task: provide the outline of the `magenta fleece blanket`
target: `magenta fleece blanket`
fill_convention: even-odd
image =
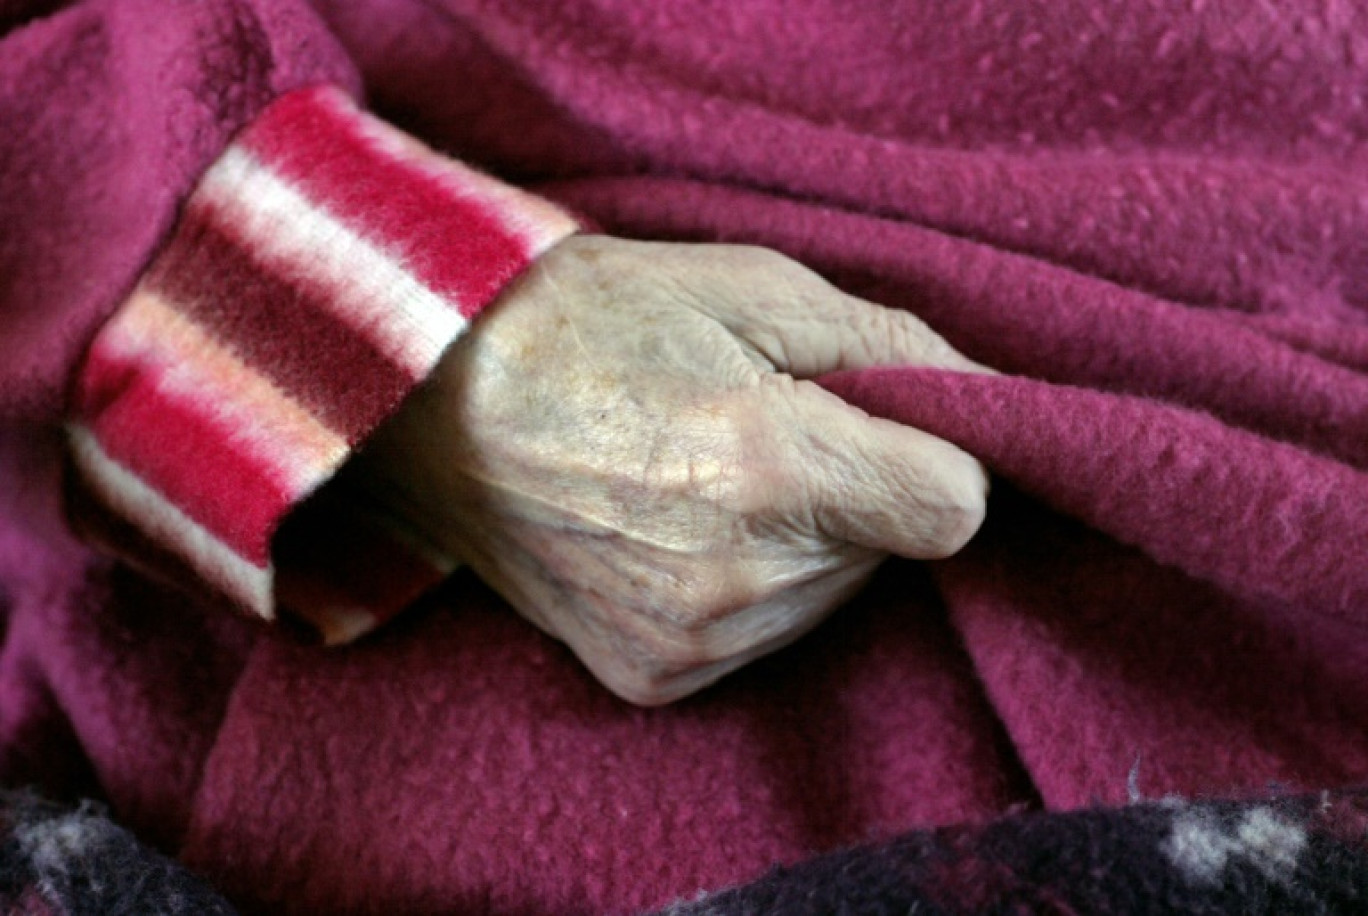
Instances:
[[[0,666],[0,776],[62,794],[101,794],[139,833],[182,857],[247,907],[300,912],[629,912],[666,905],[852,843],[1033,808],[1061,810],[1177,794],[1233,796],[1353,786],[1368,777],[1368,17],[1357,3],[1223,0],[963,0],[667,0],[242,2],[17,4],[0,58],[0,351],[0,603],[7,620]],[[822,383],[868,411],[929,430],[978,455],[995,473],[987,526],[960,556],[933,565],[891,561],[864,594],[800,643],[684,703],[650,711],[624,705],[466,574],[360,645],[327,652],[213,612],[92,555],[62,534],[53,419],[62,371],[147,258],[195,176],[236,127],[283,89],[322,79],[364,88],[375,110],[444,149],[562,202],[616,235],[769,245],[813,267],[848,291],[919,315],[998,378],[894,367],[827,377]]]

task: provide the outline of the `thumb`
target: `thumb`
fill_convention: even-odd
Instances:
[[[805,504],[793,507],[798,517],[808,519],[818,535],[916,559],[939,559],[959,551],[983,524],[989,477],[978,461],[954,445],[920,430],[868,415],[811,382],[774,383],[791,389],[793,432],[797,437],[792,455],[802,486],[793,488]]]

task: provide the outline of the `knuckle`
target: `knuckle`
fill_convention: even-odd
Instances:
[[[714,659],[686,640],[662,639],[638,647],[630,656],[617,658],[609,670],[595,672],[597,678],[614,693],[627,701],[640,706],[655,706],[670,702],[681,695],[679,685],[687,681],[690,674],[712,663]]]
[[[654,706],[670,701],[678,692],[673,688],[679,678],[695,666],[684,662],[683,657],[671,658],[661,654],[658,637],[649,632],[634,633],[620,631],[607,639],[596,641],[588,651],[579,651],[586,647],[576,646],[576,653],[597,680],[620,698],[639,706]]]
[[[671,698],[663,683],[658,679],[631,671],[606,676],[600,675],[599,680],[614,694],[631,704],[643,707],[652,707],[664,704]]]
[[[750,266],[765,269],[790,270],[798,265],[788,257],[771,248],[757,245],[736,245],[731,247],[738,258]]]
[[[831,287],[819,274],[800,262],[772,248],[748,245],[731,246],[737,260],[737,266],[743,269],[759,272],[780,283],[791,292],[810,293],[829,292]]]
[[[892,341],[899,352],[909,355],[926,364],[936,364],[944,361],[951,351],[949,345],[920,319],[911,313],[899,309],[879,308],[879,331]]]

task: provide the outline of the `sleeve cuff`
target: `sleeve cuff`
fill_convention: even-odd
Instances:
[[[361,111],[335,88],[312,88],[285,95],[265,111],[208,170],[187,203],[172,237],[128,299],[98,333],[77,376],[69,425],[77,525],[142,565],[201,581],[250,613],[272,620],[281,594],[272,557],[272,539],[285,516],[333,475],[360,442],[419,384],[474,317],[535,258],[578,227],[553,205],[452,162]],[[395,588],[292,586],[291,608],[336,642],[355,637],[393,613],[396,595],[412,597],[414,583],[434,581],[449,568],[381,520],[349,527],[344,551],[373,558],[378,579],[396,578]]]

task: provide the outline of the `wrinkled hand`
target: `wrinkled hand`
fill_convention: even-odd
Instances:
[[[565,642],[606,686],[633,703],[658,704],[682,697],[800,636],[855,592],[887,554],[938,559],[959,550],[982,523],[988,479],[978,462],[955,447],[914,429],[871,418],[805,379],[832,370],[880,364],[916,364],[980,371],[912,316],[846,296],[805,268],[767,249],[642,243],[581,235],[557,245],[503,295],[444,358],[431,380],[378,434],[359,462],[368,485],[437,544],[464,561],[538,627]]]

